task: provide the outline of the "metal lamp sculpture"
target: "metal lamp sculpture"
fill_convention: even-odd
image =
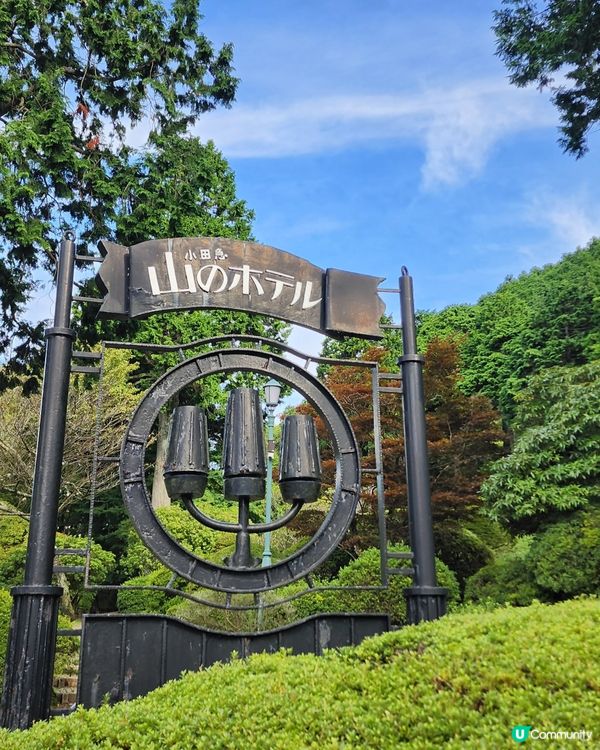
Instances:
[[[249,504],[251,500],[265,498],[265,451],[261,411],[258,391],[250,388],[236,388],[230,393],[226,410],[223,454],[224,496],[238,502],[238,523],[230,523],[216,520],[206,515],[195,506],[193,500],[202,496],[206,487],[209,468],[209,449],[206,417],[202,409],[192,406],[180,406],[175,409],[171,418],[167,456],[163,473],[168,494],[173,499],[180,499],[194,518],[212,529],[236,533],[235,551],[224,562],[228,567],[241,570],[260,566],[261,560],[251,555],[250,533],[268,533],[289,523],[297,514],[305,502],[314,502],[319,495],[321,475],[317,436],[312,417],[304,415],[288,416],[284,422],[281,451],[280,485],[283,498],[293,506],[285,515],[273,521],[268,517],[266,523],[249,524]]]

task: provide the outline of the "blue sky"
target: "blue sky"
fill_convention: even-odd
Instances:
[[[255,239],[298,255],[318,265],[388,277],[385,286],[395,286],[402,264],[414,275],[416,306],[436,310],[450,304],[474,301],[497,287],[505,277],[556,260],[600,233],[600,201],[597,182],[600,141],[596,133],[590,140],[590,152],[580,161],[562,153],[557,141],[558,117],[546,93],[510,86],[502,62],[496,57],[491,14],[502,0],[429,0],[409,3],[405,0],[252,0],[202,0],[203,30],[215,45],[233,41],[235,68],[241,80],[235,105],[204,115],[194,131],[204,139],[212,138],[236,172],[239,195],[256,211]],[[129,133],[133,144],[142,146],[147,123]],[[53,295],[46,287],[34,307],[50,307]],[[318,346],[312,333],[293,340],[313,349]],[[389,311],[397,317],[396,302],[386,295]]]
[[[256,212],[255,239],[294,253],[320,265],[385,276],[393,287],[402,265],[407,265],[415,280],[416,303],[419,308],[438,309],[451,303],[472,302],[497,287],[505,277],[558,259],[600,232],[600,204],[596,183],[600,144],[596,135],[590,140],[591,153],[578,161],[562,152],[556,141],[558,119],[546,93],[509,86],[504,66],[496,56],[491,14],[501,0],[408,2],[400,0],[305,0],[296,3],[277,0],[203,0],[204,31],[215,44],[233,41],[235,66],[241,81],[234,107],[205,115],[195,131],[204,138],[212,138],[228,159],[237,176],[238,192]]]

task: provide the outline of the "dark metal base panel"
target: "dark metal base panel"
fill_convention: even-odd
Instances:
[[[319,655],[326,649],[359,644],[366,637],[388,631],[390,624],[388,615],[339,614],[317,615],[284,628],[258,633],[226,633],[208,630],[191,625],[175,618],[157,615],[88,615],[84,617],[78,693],[78,704],[88,707],[99,707],[108,695],[108,702],[132,699],[146,694],[169,680],[178,678],[184,670],[194,671],[212,664],[229,660],[234,650],[242,658],[257,652],[275,652],[282,648],[290,648],[294,654],[311,653]]]

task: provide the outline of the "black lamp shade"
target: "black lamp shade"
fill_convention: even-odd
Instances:
[[[209,452],[206,416],[201,408],[193,406],[180,406],[175,408],[171,417],[167,453],[163,474],[167,491],[171,499],[179,499],[184,496],[201,497],[206,487],[209,468]]]
[[[266,469],[262,414],[258,390],[241,386],[231,391],[227,404],[225,424],[223,454],[224,484],[224,493],[226,498],[246,498],[255,499],[264,498]]]
[[[280,488],[283,499],[290,503],[299,500],[306,502],[313,502],[317,500],[320,493],[321,479],[321,467],[318,443],[318,435],[311,415],[290,415],[285,418],[282,431],[280,458]]]

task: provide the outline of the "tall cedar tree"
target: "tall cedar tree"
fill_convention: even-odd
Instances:
[[[216,50],[199,30],[200,19],[198,0],[176,0],[166,5],[155,0],[89,0],[83,3],[72,0],[5,0],[0,6],[0,352],[8,363],[0,374],[0,386],[7,387],[11,373],[30,373],[32,360],[39,362],[44,323],[30,324],[21,318],[41,270],[53,273],[56,261],[54,249],[65,227],[76,228],[81,252],[100,237],[113,238],[124,197],[139,189],[138,162],[125,140],[128,126],[137,124],[148,131],[151,148],[160,152],[163,139],[182,135],[200,114],[220,105],[229,106],[234,98],[237,81],[233,74],[231,44]],[[145,239],[153,236],[150,226],[141,231]]]

